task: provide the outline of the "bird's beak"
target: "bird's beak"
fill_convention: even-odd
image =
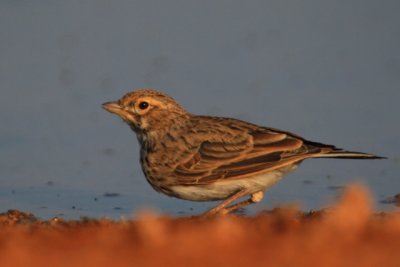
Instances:
[[[118,116],[129,125],[130,125],[132,129],[134,129],[135,132],[138,127],[137,124],[139,119],[137,115],[136,115],[131,111],[130,111],[125,107],[120,104],[120,101],[110,101],[112,102],[107,102],[102,104],[102,107],[109,112],[117,115]]]
[[[107,102],[102,104],[102,107],[109,112],[115,114],[124,120],[126,123],[131,124],[135,124],[137,120],[137,119],[134,114],[128,111],[125,107],[121,106],[120,102],[118,101],[110,101],[112,102]]]
[[[109,112],[114,113],[118,115],[120,115],[122,114],[124,110],[123,109],[119,103],[115,101],[110,101],[112,102],[107,102],[102,104],[102,107]]]

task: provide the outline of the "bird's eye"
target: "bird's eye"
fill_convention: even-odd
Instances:
[[[142,101],[144,102],[140,102],[138,106],[139,106],[139,108],[143,110],[147,109],[149,105],[148,102]]]

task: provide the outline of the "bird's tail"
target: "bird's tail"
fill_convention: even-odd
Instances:
[[[349,151],[338,148],[332,145],[328,145],[320,143],[314,142],[306,141],[306,144],[315,148],[319,148],[319,152],[312,156],[315,158],[341,158],[346,159],[344,158],[351,159],[386,159],[386,157],[383,157],[368,153],[359,152],[353,151]]]
[[[318,154],[313,157],[318,158],[338,158],[357,159],[384,159],[387,157],[383,157],[372,154],[366,153],[361,152],[349,151],[339,149],[326,153],[322,154]]]

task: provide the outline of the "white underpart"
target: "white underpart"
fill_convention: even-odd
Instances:
[[[213,183],[205,185],[176,186],[168,188],[173,191],[178,198],[195,201],[199,201],[220,200],[225,199],[242,189],[246,189],[251,194],[261,191],[263,192],[276,183],[287,173],[293,170],[298,166],[294,165],[262,174],[261,174],[241,179],[230,179],[217,181]]]

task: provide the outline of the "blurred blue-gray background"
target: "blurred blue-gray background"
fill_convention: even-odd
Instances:
[[[400,28],[400,1],[271,1],[138,1],[118,0],[50,1],[2,0],[0,6],[0,212],[14,208],[32,212],[41,217],[61,216],[75,218],[84,215],[97,217],[104,216],[117,218],[134,214],[140,209],[149,207],[171,215],[198,213],[215,203],[196,203],[169,198],[153,191],[143,177],[138,160],[138,146],[135,135],[117,118],[101,109],[101,103],[116,99],[134,88],[147,87],[161,90],[171,95],[191,112],[239,118],[263,125],[291,131],[311,140],[334,144],[340,147],[387,156],[389,160],[367,161],[322,159],[305,161],[300,168],[269,191],[262,203],[249,209],[249,213],[289,203],[300,203],[304,210],[323,207],[335,199],[344,184],[360,182],[368,186],[374,197],[377,209],[386,210],[396,207],[380,203],[400,192]]]

